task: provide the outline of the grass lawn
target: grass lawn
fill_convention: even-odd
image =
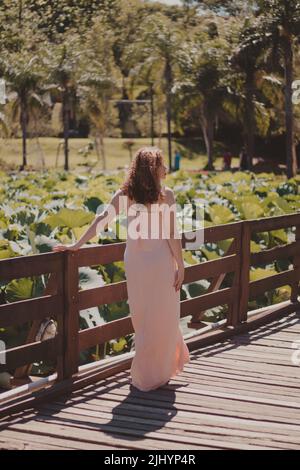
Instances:
[[[39,170],[42,166],[42,156],[43,154],[46,168],[55,168],[58,148],[63,139],[48,137],[43,137],[38,139],[28,139],[27,145],[28,151],[28,165]],[[123,147],[123,143],[129,139],[115,138],[106,138],[105,142],[107,169],[112,170],[128,165],[130,162],[129,151]],[[80,152],[92,140],[87,138],[71,138],[69,142],[70,153],[69,156],[69,163],[71,170],[78,166],[95,164],[97,168],[102,169],[102,162],[97,162],[97,156],[93,149],[88,157],[84,157]],[[207,162],[207,158],[202,150],[197,150],[197,145],[189,145],[191,141],[177,143],[175,140],[172,144],[173,150],[173,157],[177,147],[189,156],[181,158],[181,168],[192,170],[202,169]],[[0,159],[9,164],[21,165],[22,161],[22,143],[21,139],[0,139]],[[150,139],[142,138],[134,139],[133,155],[138,148],[147,145],[151,145]],[[167,139],[162,139],[161,145],[165,158],[165,163],[168,164]],[[61,144],[58,159],[58,167],[62,169],[64,164],[63,147]],[[216,158],[215,163],[216,169],[222,169],[222,156]],[[232,166],[238,166],[238,158],[233,158],[232,162]],[[155,139],[155,145],[158,145],[158,139]]]

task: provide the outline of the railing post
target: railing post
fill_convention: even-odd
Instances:
[[[57,317],[57,329],[58,333],[63,337],[64,331],[64,312],[65,308],[64,301],[65,303],[64,294],[64,252],[60,253],[62,261],[62,267],[61,271],[56,274],[56,281],[57,293],[61,299],[61,309]],[[61,354],[58,355],[56,365],[57,377],[57,381],[60,381],[64,379],[64,346],[62,346]]]
[[[251,247],[251,221],[242,221],[241,239],[240,264],[240,272],[239,291],[238,296],[239,300],[238,315],[238,321],[240,322],[247,321],[250,281],[250,274],[249,276],[250,269]]]
[[[241,221],[238,226],[238,232],[235,238],[235,252],[238,260],[236,269],[234,272],[234,276],[232,288],[234,297],[230,305],[228,315],[227,322],[227,326],[235,326],[240,323],[240,312],[239,310],[240,306],[239,304],[240,300],[241,286],[240,288],[241,280],[242,254],[242,248],[243,226],[244,222]]]
[[[291,302],[296,303],[298,302],[299,288],[299,279],[296,278],[295,282],[291,285]],[[300,268],[300,254],[298,254],[293,256],[293,268],[295,271],[295,277],[296,277],[298,269]],[[295,240],[296,242],[300,240],[300,225],[296,225]]]
[[[68,250],[64,251],[64,310],[63,333],[63,375],[64,379],[69,378],[78,371],[79,353],[79,304],[78,287],[79,280],[78,271],[77,252]]]
[[[200,320],[204,317],[206,310],[193,314],[191,319],[187,324],[188,328],[199,329],[207,326],[207,324],[201,321],[203,320]],[[226,273],[222,273],[224,274],[220,274],[213,278],[209,287],[207,290],[207,293],[213,292],[219,289],[222,282],[226,275]],[[234,240],[229,247],[224,256],[228,256],[234,254],[235,251],[236,253],[236,239],[234,239]]]

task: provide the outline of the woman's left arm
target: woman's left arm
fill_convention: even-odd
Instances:
[[[118,189],[113,196],[108,204],[106,209],[96,216],[94,220],[90,226],[77,242],[71,245],[58,245],[53,248],[53,251],[62,251],[67,249],[72,250],[77,250],[84,244],[92,238],[93,238],[102,230],[120,213],[121,207],[121,198],[124,192],[120,189]]]

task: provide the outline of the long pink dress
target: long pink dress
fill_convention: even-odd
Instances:
[[[154,390],[167,383],[169,379],[182,371],[185,363],[190,361],[189,351],[182,334],[180,326],[180,291],[175,291],[174,283],[176,266],[176,262],[166,238],[161,237],[162,232],[159,228],[159,238],[142,238],[134,239],[129,232],[127,225],[127,238],[124,256],[124,263],[127,283],[128,301],[133,325],[135,332],[135,355],[133,359],[130,372],[132,385],[142,391]],[[148,208],[144,207],[144,211],[139,213],[139,232],[145,234],[152,235],[151,229],[154,225],[151,218],[151,213],[158,210],[159,205],[155,204]],[[127,224],[135,218],[127,214]],[[164,219],[165,219],[165,211],[160,210]],[[131,204],[127,197],[127,209]],[[147,219],[149,225],[142,226]],[[163,219],[160,219],[160,227]]]

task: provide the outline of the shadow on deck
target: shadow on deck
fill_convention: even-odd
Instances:
[[[262,326],[190,352],[191,360],[180,374],[170,380],[169,384],[151,392],[142,392],[130,385],[130,375],[128,369],[98,382],[39,404],[25,412],[16,413],[1,422],[0,448],[13,449],[200,449],[300,449],[300,366],[292,362],[293,353],[297,360],[300,341],[300,318],[298,313],[291,313],[285,317]]]

